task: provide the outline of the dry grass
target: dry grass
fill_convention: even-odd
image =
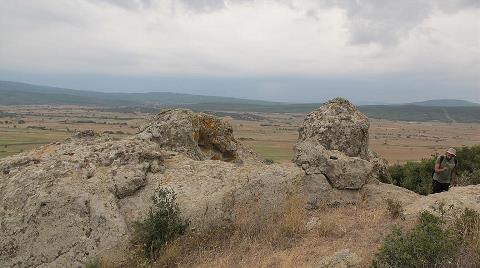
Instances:
[[[106,257],[94,257],[96,258],[92,259],[88,262],[87,263],[85,267],[88,268],[115,268],[116,266],[112,260]]]
[[[229,222],[217,226],[213,226],[203,231],[191,231],[164,247],[152,267],[310,267],[324,257],[344,249],[348,249],[362,258],[362,266],[368,266],[384,238],[391,230],[394,225],[408,227],[413,222],[396,219],[389,219],[387,207],[369,207],[362,205],[351,205],[333,208],[325,206],[313,211],[305,211],[305,201],[301,196],[291,195],[286,198],[282,204],[267,214],[256,203],[239,205],[233,208],[235,217]],[[130,266],[145,267],[150,265],[137,255],[130,262]]]
[[[462,234],[464,242],[463,248],[461,254],[457,260],[457,267],[480,267],[480,218],[477,213],[477,217],[471,218],[465,222],[456,226],[461,230],[458,231]]]

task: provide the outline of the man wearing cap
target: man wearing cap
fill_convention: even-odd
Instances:
[[[455,159],[456,155],[456,150],[453,148],[449,148],[446,152],[444,156],[442,155],[438,157],[435,163],[435,171],[433,177],[432,193],[437,193],[445,191],[449,191],[448,190],[450,186],[455,186],[456,184],[455,179],[456,181],[457,160]]]

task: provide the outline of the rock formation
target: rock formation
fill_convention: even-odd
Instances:
[[[151,142],[145,142],[134,139],[129,139],[117,141],[109,139],[90,139],[91,135],[79,135],[80,138],[74,138],[59,145],[47,145],[27,153],[3,159],[0,164],[0,267],[25,266],[44,267],[48,266],[63,267],[79,266],[97,253],[101,249],[111,248],[128,238],[129,230],[124,217],[118,209],[120,201],[135,194],[147,184],[147,176],[163,171],[164,154],[156,149],[157,145]]]
[[[383,177],[388,177],[387,166],[386,162],[368,149],[368,133],[369,125],[368,118],[357,110],[349,101],[341,98],[335,98],[307,115],[299,132],[299,139],[295,146],[294,162],[304,170],[306,174],[311,176],[324,177],[335,189],[360,189],[369,181]]]
[[[299,131],[299,143],[310,142],[321,144],[327,150],[335,150],[340,152],[349,157],[359,157],[363,159],[368,159],[368,138],[369,122],[367,117],[358,111],[356,107],[347,100],[342,98],[336,98],[327,102],[316,110],[308,114],[305,118],[302,126]]]
[[[148,123],[141,127],[141,131],[137,136],[158,143],[162,148],[171,150],[182,153],[196,160],[202,160],[211,159],[213,160],[234,161],[238,159],[237,148],[239,146],[233,135],[233,128],[226,122],[213,116],[202,113],[195,113],[189,110],[175,109],[163,111],[151,119]]]
[[[121,140],[100,136],[91,131],[80,133],[65,141],[46,145],[31,151],[0,160],[0,267],[70,267],[83,266],[90,258],[108,252],[121,258],[129,242],[133,223],[144,218],[151,204],[151,195],[157,187],[167,187],[175,190],[182,215],[190,220],[192,228],[200,229],[234,220],[241,211],[255,206],[257,215],[267,215],[293,194],[306,198],[306,209],[316,209],[320,204],[333,205],[370,201],[376,207],[387,197],[395,196],[407,205],[421,200],[418,195],[401,188],[375,182],[386,169],[385,162],[368,149],[368,121],[347,100],[335,99],[308,115],[300,132],[299,140],[295,148],[295,163],[265,165],[257,156],[235,140],[231,126],[226,122],[208,115],[184,110],[167,110],[152,118],[137,135]],[[479,193],[479,185],[464,193],[470,197]]]

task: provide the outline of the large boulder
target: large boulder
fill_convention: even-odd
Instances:
[[[167,156],[158,150],[156,143],[136,139],[114,140],[107,138],[92,138],[92,135],[78,136],[63,143],[47,145],[29,152],[0,160],[0,267],[79,267],[103,250],[114,248],[127,241],[130,233],[126,218],[120,211],[120,203],[130,197],[139,195],[148,184],[148,177],[161,174],[164,170],[164,161]]]
[[[356,107],[347,100],[340,98],[336,98],[329,101],[316,110],[307,115],[299,132],[299,138],[295,146],[294,162],[304,170],[307,175],[322,174],[335,189],[360,189],[367,183],[377,179],[384,181],[389,177],[387,167],[388,163],[369,150],[368,145],[368,136],[369,122],[367,117],[358,111]]]
[[[342,98],[336,98],[327,102],[316,110],[308,114],[305,118],[303,124],[299,130],[299,138],[298,142],[303,142],[310,141],[318,143],[328,150],[337,150],[350,157],[360,157],[364,159],[368,158],[368,136],[369,122],[367,117],[357,110],[357,108],[347,100]]]
[[[228,162],[238,160],[238,154],[237,150],[239,145],[233,135],[233,128],[228,122],[204,113],[195,113],[189,110],[181,109],[169,109],[161,112],[155,116],[141,128],[140,133],[136,136],[158,143],[162,148],[182,153],[196,160],[204,160],[208,159],[217,160],[222,160]]]
[[[349,157],[339,151],[333,150],[331,151],[327,150],[321,145],[313,143],[301,143],[297,145],[296,150],[297,155],[296,162],[304,170],[307,175],[321,174],[325,176],[329,183],[336,189],[360,189],[372,175],[373,169],[372,163],[358,157]]]

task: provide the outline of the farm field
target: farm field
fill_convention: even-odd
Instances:
[[[152,114],[135,112],[113,112],[108,110],[74,106],[0,106],[0,158],[34,148],[51,142],[63,140],[73,135],[75,131],[90,129],[113,136],[126,136],[136,133],[138,127]],[[480,144],[480,123],[411,122],[371,119],[370,134],[370,147],[389,161],[390,164],[419,160],[432,154],[442,153],[445,148],[452,146],[456,147]],[[265,113],[248,113],[248,116],[231,113],[216,113],[232,123],[235,135],[241,142],[251,147],[261,155],[276,162],[286,162],[291,161],[293,154],[293,147],[298,135],[297,129],[301,124],[305,114]]]
[[[449,147],[471,146],[480,144],[480,124],[476,123],[411,122],[370,119],[369,143],[370,148],[388,160],[390,164],[419,160],[435,154],[441,154]],[[279,162],[290,161],[293,156],[293,147],[298,136],[297,129],[301,124],[303,116],[294,118],[292,123],[291,115],[288,119],[281,119],[281,115],[277,115],[276,122],[268,126],[260,122],[236,122],[235,136],[242,138],[242,142],[251,146],[263,156]]]

